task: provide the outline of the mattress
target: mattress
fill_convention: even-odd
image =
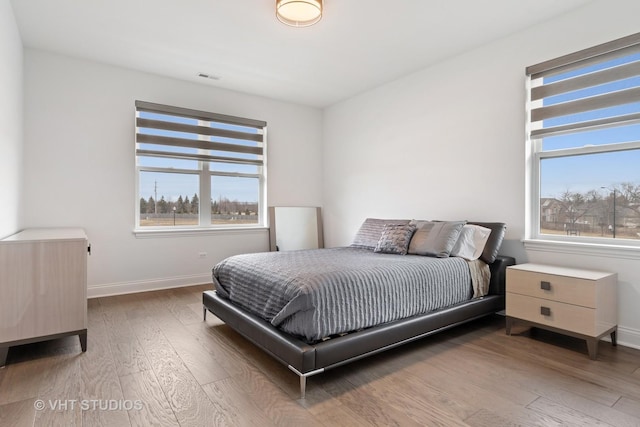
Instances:
[[[213,268],[213,280],[219,295],[228,299],[236,305],[266,320],[276,327],[309,343],[316,342],[337,335],[366,328],[457,304],[473,297],[472,272],[467,261],[458,257],[436,258],[413,255],[396,255],[375,253],[369,249],[342,247],[338,248],[248,254],[233,256],[222,261]]]

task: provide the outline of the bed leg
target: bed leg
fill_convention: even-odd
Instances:
[[[306,395],[306,381],[307,377],[318,374],[324,372],[324,368],[322,368],[312,371],[303,374],[291,365],[288,365],[288,368],[298,375],[300,379],[300,387],[301,399],[304,399]]]
[[[206,321],[207,314],[207,310],[206,307],[203,306],[203,321]]]
[[[305,376],[300,376],[300,391],[301,399],[305,399],[306,393],[306,381],[307,377]]]

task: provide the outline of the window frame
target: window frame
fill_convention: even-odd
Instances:
[[[608,61],[614,58],[640,51],[640,33],[632,35],[535,65],[526,68],[526,143],[525,176],[526,193],[525,202],[525,232],[524,243],[526,248],[532,250],[554,251],[596,255],[606,254],[624,258],[640,259],[640,240],[602,237],[586,237],[545,234],[541,234],[541,167],[543,160],[606,153],[614,153],[631,150],[640,150],[640,141],[608,143],[597,145],[586,145],[578,147],[543,150],[542,142],[544,137],[566,133],[578,132],[582,129],[594,130],[640,123],[640,112],[617,118],[593,120],[589,122],[579,122],[575,124],[557,126],[552,129],[533,129],[532,110],[539,108],[544,97],[537,96],[536,100],[532,100],[533,86],[533,78],[544,78],[546,74],[562,72]],[[623,101],[615,105],[624,105]]]
[[[199,235],[205,233],[232,232],[240,232],[248,230],[259,230],[267,228],[267,123],[262,121],[225,115],[141,101],[136,101],[135,116],[136,126],[134,150],[135,172],[134,234],[138,237]],[[198,125],[207,127],[213,122],[239,126],[246,126],[255,127],[261,136],[261,163],[256,165],[257,173],[233,172],[227,172],[211,169],[210,163],[218,160],[196,159],[198,166],[194,169],[189,169],[155,166],[145,166],[139,164],[139,157],[147,157],[138,153],[138,127],[139,115],[141,111],[185,117],[196,118]],[[141,195],[140,186],[142,172],[194,175],[198,176],[198,189],[197,194],[199,199],[198,220],[198,225],[179,226],[140,226],[141,217],[140,206]],[[253,224],[212,224],[211,208],[213,193],[211,181],[214,176],[222,176],[258,179],[258,222]],[[184,158],[179,155],[173,156],[169,154],[160,157],[179,160]],[[198,141],[208,141],[207,136],[198,135]],[[202,150],[198,150],[198,155],[202,155]],[[212,148],[207,150],[216,150]]]

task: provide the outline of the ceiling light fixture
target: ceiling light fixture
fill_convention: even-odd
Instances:
[[[316,23],[322,18],[323,8],[323,0],[276,0],[276,15],[278,20],[287,25],[297,27],[304,27],[312,25]]]

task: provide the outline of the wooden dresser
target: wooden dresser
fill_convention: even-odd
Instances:
[[[506,332],[509,336],[514,322],[524,322],[532,326],[550,330],[586,340],[590,359],[596,359],[598,342],[604,336],[610,333],[612,344],[616,346],[617,318],[617,274],[608,272],[594,271],[536,264],[522,264],[508,267],[506,274]]]
[[[9,347],[24,344],[71,335],[79,335],[82,351],[86,351],[87,335],[87,266],[88,240],[84,230],[75,228],[61,229],[28,229],[8,237],[0,241],[0,366],[4,366]]]

